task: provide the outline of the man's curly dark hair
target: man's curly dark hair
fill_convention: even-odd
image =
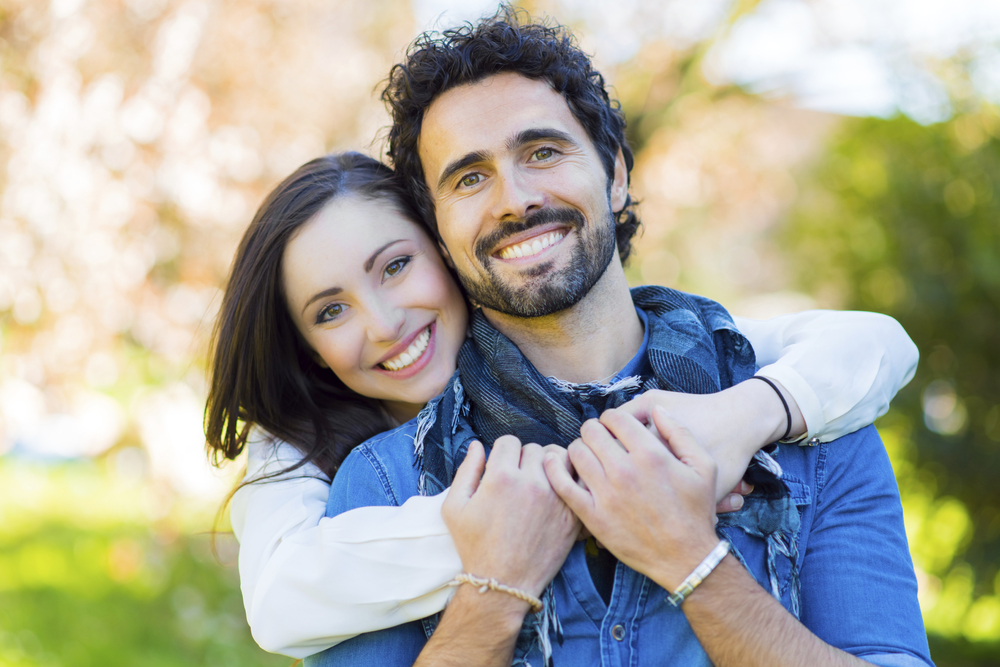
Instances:
[[[420,133],[425,112],[437,96],[455,87],[476,82],[503,72],[513,72],[530,79],[543,80],[564,97],[573,115],[582,125],[598,151],[610,183],[614,176],[614,162],[620,148],[629,175],[635,159],[625,137],[625,118],[618,101],[609,96],[603,78],[566,28],[558,24],[533,22],[527,13],[503,4],[492,17],[441,32],[425,32],[411,44],[404,62],[392,67],[382,98],[392,115],[393,123],[388,135],[388,153],[397,172],[405,181],[425,222],[437,233],[433,199],[425,180],[418,150]],[[617,247],[622,263],[630,256],[632,239],[641,225],[628,195],[625,206],[615,213]]]

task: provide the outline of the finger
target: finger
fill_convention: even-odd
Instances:
[[[738,511],[743,507],[744,503],[742,495],[735,493],[730,493],[717,504],[716,509],[716,513],[726,513]]]
[[[754,485],[749,483],[744,480],[741,480],[738,486],[738,488],[733,491],[742,495],[748,495],[752,493],[754,489]]]
[[[543,447],[535,443],[530,443],[520,447],[520,456],[519,467],[523,470],[531,468],[540,468],[544,453]]]
[[[571,442],[567,449],[568,457],[577,474],[578,484],[590,492],[597,488],[606,478],[606,471],[597,457],[587,444],[581,438]]]
[[[469,445],[466,457],[457,470],[454,477],[449,494],[449,501],[453,498],[461,505],[465,504],[477,490],[485,467],[486,456],[483,446],[478,440],[473,440]]]
[[[556,455],[552,453],[546,453],[543,464],[549,483],[554,491],[577,517],[584,521],[592,514],[594,501],[590,493],[576,483],[566,468]]]
[[[543,448],[545,456],[551,454],[559,460],[564,465],[571,476],[575,476],[575,471],[569,459],[567,449],[561,446],[554,444],[550,444]]]
[[[531,443],[521,447],[520,461],[519,468],[525,475],[527,479],[533,479],[547,486],[546,474],[543,469],[544,450],[539,444]]]
[[[661,437],[668,443],[668,448],[677,459],[686,465],[702,472],[707,468],[714,465],[714,461],[688,430],[673,420],[663,408],[657,406],[653,411],[654,422]]]
[[[487,469],[497,469],[516,470],[519,466],[521,451],[521,444],[519,439],[512,435],[503,435],[495,441],[490,453],[487,464]]]
[[[585,421],[581,428],[581,441],[588,446],[599,461],[603,468],[607,470],[618,465],[621,457],[626,455],[626,451],[602,422],[594,419]]]
[[[630,414],[617,409],[612,409],[604,412],[601,416],[601,422],[626,451],[631,452],[641,449],[659,450],[663,447],[658,438],[654,437],[646,427]]]
[[[621,410],[631,415],[643,424],[652,424],[652,417],[651,412],[653,407],[656,403],[655,399],[659,393],[664,393],[659,390],[650,390],[618,407],[617,409]]]

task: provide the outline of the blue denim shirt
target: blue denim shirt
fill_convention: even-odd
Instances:
[[[871,663],[888,667],[932,666],[916,594],[917,587],[905,536],[900,500],[890,463],[873,426],[833,442],[812,447],[782,446],[776,454],[802,518],[797,540],[800,577],[800,620],[821,639]],[[586,564],[582,543],[576,545],[553,584],[565,641],[553,644],[555,665],[682,665],[689,667],[711,664],[681,611],[668,604],[665,591],[645,577],[618,562],[610,604],[606,606],[595,589]],[[418,469],[414,467],[413,442],[416,426],[413,421],[357,447],[346,459],[332,485],[327,514],[332,516],[359,506],[398,505],[417,493]],[[427,640],[419,621],[357,637],[305,660],[307,667],[331,665],[411,665]],[[752,575],[768,590],[764,543],[732,527],[721,530],[737,547]],[[782,605],[790,609],[789,563],[779,569]],[[530,664],[541,665],[540,656],[530,655]]]

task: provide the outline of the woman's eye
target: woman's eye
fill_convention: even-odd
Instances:
[[[384,273],[386,277],[391,277],[396,275],[402,271],[412,258],[410,255],[392,260],[385,268]]]
[[[554,156],[555,152],[554,149],[546,147],[536,150],[533,154],[533,158],[536,160],[546,160]]]
[[[341,315],[346,309],[345,305],[338,303],[326,305],[317,315],[316,323],[319,324],[331,321]]]
[[[481,179],[481,175],[477,173],[473,173],[465,176],[459,182],[462,187],[471,187],[479,183]]]

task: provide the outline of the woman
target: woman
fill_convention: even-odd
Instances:
[[[212,383],[206,414],[206,434],[217,459],[234,458],[250,445],[247,482],[233,496],[233,528],[241,542],[240,573],[248,618],[256,640],[267,650],[302,658],[357,634],[420,618],[439,611],[449,597],[449,583],[463,568],[439,513],[444,496],[412,498],[401,507],[364,508],[322,521],[330,480],[349,451],[363,440],[413,418],[424,403],[440,391],[454,371],[456,354],[465,337],[468,308],[450,273],[390,169],[370,158],[349,152],[313,160],[280,184],[263,203],[238,248],[216,332]],[[831,440],[872,421],[912,373],[916,351],[894,320],[876,315],[814,312],[764,323],[736,322],[758,351],[758,364],[780,360],[761,371],[783,386],[797,425],[792,431]],[[640,399],[665,405],[710,446],[730,489],[739,479],[751,454],[766,443],[748,441],[746,424],[761,417],[757,407],[785,414],[769,387],[747,382],[714,395],[694,396],[661,392]],[[844,396],[818,396],[811,387],[834,387],[849,386]],[[844,359],[855,359],[858,365],[844,369]],[[722,409],[729,419],[711,418]],[[744,400],[752,390],[760,401]]]

